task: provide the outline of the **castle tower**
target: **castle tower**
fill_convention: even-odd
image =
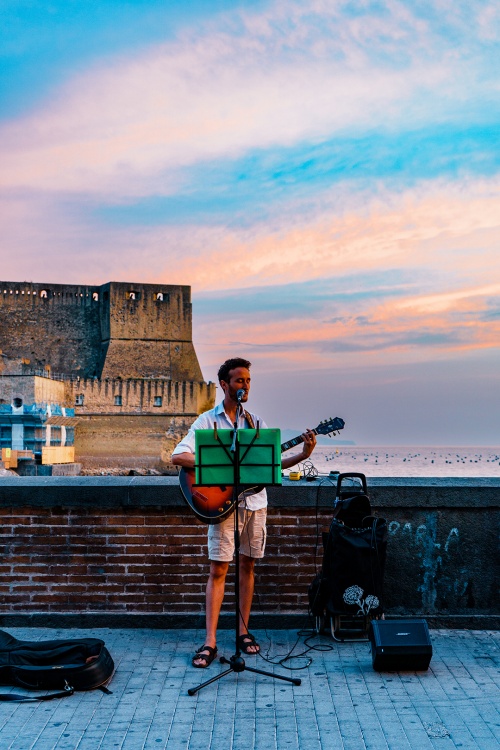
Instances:
[[[192,341],[192,309],[189,286],[111,282],[101,286],[90,286],[0,282],[0,348],[10,358],[29,358],[34,368],[41,369],[48,365],[57,373],[73,376],[102,378],[131,377],[166,378],[176,381],[204,381]]]
[[[81,417],[76,436],[77,459],[85,465],[166,467],[173,445],[188,428],[197,414],[214,404],[215,384],[204,382],[192,340],[192,310],[189,286],[116,282],[95,286],[0,282],[0,349],[8,360],[24,361],[22,376],[43,376],[67,381],[66,389],[77,415]]]

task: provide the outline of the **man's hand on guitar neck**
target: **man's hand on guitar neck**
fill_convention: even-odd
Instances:
[[[303,438],[303,446],[302,451],[300,454],[283,458],[281,464],[282,469],[287,469],[309,458],[316,446],[316,436],[314,432],[308,429],[300,436]]]

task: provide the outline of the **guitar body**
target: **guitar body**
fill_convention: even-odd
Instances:
[[[233,496],[233,487],[213,485],[207,486],[195,486],[195,469],[181,468],[179,475],[180,489],[186,502],[198,519],[210,525],[218,524],[232,513],[237,502]],[[343,419],[336,417],[322,422],[312,432],[318,434],[327,435],[343,429],[345,423]],[[281,453],[303,442],[302,435],[297,437],[281,445]],[[256,485],[255,487],[245,487],[245,491],[238,495],[238,499],[242,497],[244,493],[255,494],[264,488]]]
[[[189,469],[181,468],[179,476],[180,487],[185,500],[198,519],[210,525],[218,524],[231,514],[234,508],[233,486],[195,486],[195,469]],[[256,492],[260,490],[260,487],[250,488],[250,492]],[[238,497],[242,497],[242,492]]]

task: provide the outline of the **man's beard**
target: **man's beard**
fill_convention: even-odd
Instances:
[[[244,390],[244,393],[241,399],[242,403],[247,401],[248,399],[248,393],[249,392],[244,389],[234,389],[230,387],[229,388],[229,394],[232,400],[236,402],[238,401],[237,394],[238,390]]]

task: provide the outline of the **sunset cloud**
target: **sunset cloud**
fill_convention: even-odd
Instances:
[[[197,0],[79,3],[54,0],[49,4],[8,4],[4,34],[5,64],[0,72],[3,109],[0,115],[0,218],[2,229],[2,275],[5,279],[98,284],[109,280],[176,283],[192,286],[195,342],[204,371],[213,371],[222,356],[249,355],[263,373],[279,372],[279,389],[299,387],[301,372],[329,373],[353,391],[351,406],[376,383],[383,390],[395,371],[402,373],[401,402],[428,373],[447,384],[449,372],[479,379],[485,395],[497,374],[500,327],[500,156],[498,47],[500,12],[497,3],[438,0],[431,5],[390,0],[380,2],[257,0],[251,4],[219,0],[214,6]],[[272,413],[276,392],[266,400]]]

